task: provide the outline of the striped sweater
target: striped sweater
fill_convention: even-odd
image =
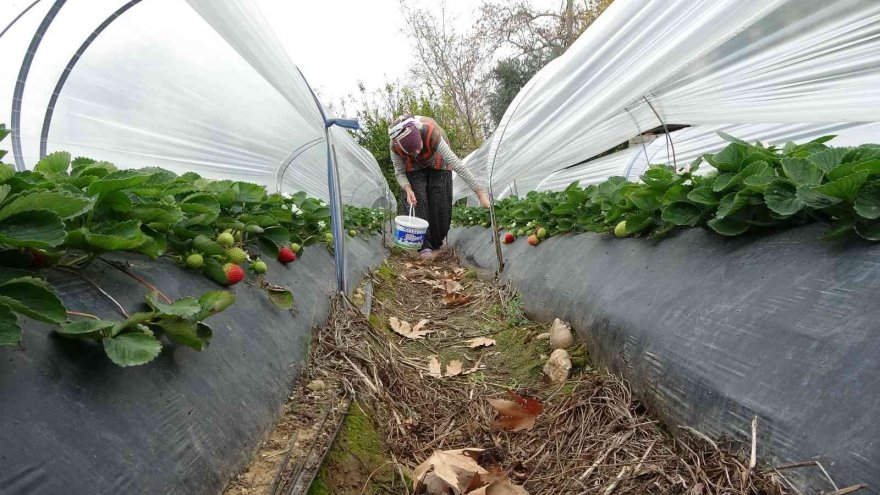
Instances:
[[[481,189],[479,182],[469,167],[462,162],[449,146],[444,134],[440,128],[436,126],[440,131],[441,138],[437,140],[434,152],[434,154],[440,156],[444,169],[453,171],[474,191]],[[390,145],[390,154],[395,171],[395,175],[400,186],[403,187],[409,184],[406,174],[407,170],[407,160],[395,151],[393,142]],[[416,116],[417,123],[417,127],[422,128],[422,124],[421,119],[429,120],[427,118]],[[430,163],[435,161],[433,156],[428,158],[424,161]]]

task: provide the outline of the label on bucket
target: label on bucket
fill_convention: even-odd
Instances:
[[[416,250],[421,248],[423,244],[425,236],[425,229],[415,229],[397,225],[395,244],[406,249],[411,249]]]

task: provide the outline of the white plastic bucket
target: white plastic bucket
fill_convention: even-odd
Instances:
[[[394,244],[401,248],[409,250],[421,250],[429,224],[426,220],[413,216],[413,207],[410,206],[409,216],[396,216],[394,220],[395,222],[395,239]]]

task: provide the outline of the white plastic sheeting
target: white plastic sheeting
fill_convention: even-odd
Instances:
[[[472,152],[463,159],[463,163],[471,169],[474,175],[485,192],[488,184],[487,168],[484,166],[488,151],[488,146],[485,145]],[[453,185],[453,196],[456,200],[467,196],[469,205],[474,206],[480,205],[475,194],[467,184],[453,173],[454,180]]]
[[[674,148],[677,164],[686,166],[702,155],[719,151],[728,144],[717,132],[723,132],[750,142],[760,141],[766,145],[782,146],[788,141],[803,142],[827,135],[838,136],[828,144],[839,146],[850,146],[880,140],[880,123],[839,123],[835,124],[739,124],[698,126],[682,129],[669,134]],[[634,147],[572,167],[555,172],[537,184],[524,184],[530,190],[560,190],[577,180],[583,185],[599,183],[611,176],[623,176],[632,181],[637,181],[650,164],[673,164],[672,149],[662,134],[652,142]],[[705,173],[715,169],[703,163],[698,173]]]
[[[52,95],[69,62],[87,39],[103,22],[106,26],[77,59],[57,97],[45,143],[48,152],[60,150],[110,161],[123,168],[158,166],[179,172],[194,171],[207,177],[252,181],[287,193],[302,190],[322,199],[329,199],[326,163],[326,146],[322,141],[301,154],[290,164],[284,163],[297,147],[324,137],[323,120],[306,82],[273,33],[254,0],[148,0],[144,2],[120,0],[41,0],[23,15],[0,38],[0,121],[12,125],[13,95],[25,55],[41,23],[52,9],[58,10],[36,49],[24,86],[18,130],[24,166],[30,168],[39,160],[41,137]],[[376,160],[342,129],[331,128],[340,172],[343,202],[371,206],[379,200],[392,200]],[[0,31],[32,4],[32,0],[4,0],[0,15]]]
[[[496,154],[492,182],[496,196],[508,191],[513,182],[537,184],[551,173],[587,159],[664,122],[672,124],[871,122],[880,120],[880,1],[864,0],[616,0],[564,55],[540,71],[512,102],[491,142],[487,166]]]

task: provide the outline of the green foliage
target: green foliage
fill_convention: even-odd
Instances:
[[[524,198],[505,198],[496,205],[496,216],[501,228],[516,232],[542,226],[552,235],[574,232],[609,232],[625,220],[625,234],[660,237],[679,227],[703,225],[721,235],[736,236],[751,230],[788,227],[818,220],[831,225],[823,238],[838,238],[854,233],[868,240],[880,240],[880,170],[880,145],[868,144],[852,148],[832,148],[825,144],[831,137],[820,138],[804,144],[789,143],[782,149],[747,142],[722,134],[731,143],[717,153],[705,155],[701,158],[718,170],[706,176],[693,175],[699,160],[687,172],[677,173],[667,166],[654,165],[645,172],[640,183],[630,182],[621,177],[613,177],[602,183],[581,188],[577,182],[558,192],[531,192]],[[488,225],[488,211],[480,208],[456,207],[452,219],[458,226]]]
[[[238,181],[204,179],[194,172],[180,175],[155,167],[121,171],[112,164],[57,151],[41,160],[33,171],[17,172],[10,166],[0,163],[0,301],[0,345],[16,345],[21,339],[20,315],[55,324],[64,324],[67,312],[62,303],[42,279],[7,269],[58,265],[68,269],[80,269],[105,252],[122,251],[141,253],[151,257],[168,256],[187,267],[186,260],[201,257],[202,262],[187,265],[222,283],[227,279],[213,277],[212,269],[225,263],[228,250],[215,241],[223,233],[232,237],[231,251],[241,260],[249,247],[259,245],[268,255],[275,256],[281,247],[307,245],[325,241],[329,233],[330,211],[326,203],[301,192],[290,196],[268,193],[264,186]],[[153,332],[164,334],[169,340],[201,350],[205,348],[213,332],[200,321],[233,302],[210,292],[200,299],[185,298],[168,305],[148,295],[152,317],[120,323],[67,323],[57,332],[79,338],[98,338],[113,361],[121,365],[141,364],[157,356],[161,346]],[[292,308],[294,297],[287,289],[264,281],[267,265],[263,261],[254,285],[266,291],[268,299],[280,309]],[[382,212],[352,207],[351,228],[365,233],[381,229]],[[240,264],[245,268],[259,260],[254,256]],[[10,133],[0,124],[0,141]]]
[[[162,335],[172,342],[201,351],[207,347],[213,335],[212,329],[202,321],[207,318],[222,311],[232,305],[235,299],[234,294],[224,291],[213,291],[203,294],[200,298],[186,297],[170,303],[160,301],[156,292],[148,293],[145,299],[151,311],[133,314],[124,321],[92,320],[82,320],[65,323],[56,329],[57,334],[67,338],[96,341],[100,343],[108,357],[116,364],[123,367],[146,364],[156,358],[160,354],[162,347],[160,340]]]
[[[21,339],[22,329],[18,322],[18,315],[25,316],[35,320],[58,325],[66,320],[66,310],[63,304],[44,280],[23,272],[6,269],[0,273],[0,345],[17,345]]]
[[[549,61],[542,58],[534,57],[518,58],[510,57],[498,61],[492,71],[491,76],[494,81],[495,85],[488,98],[489,112],[494,125],[498,125],[503,115],[512,101],[529,80]]]
[[[343,205],[344,217],[344,228],[348,231],[354,231],[359,235],[370,235],[382,232],[384,223],[388,220],[384,209],[358,207],[350,205]]]

